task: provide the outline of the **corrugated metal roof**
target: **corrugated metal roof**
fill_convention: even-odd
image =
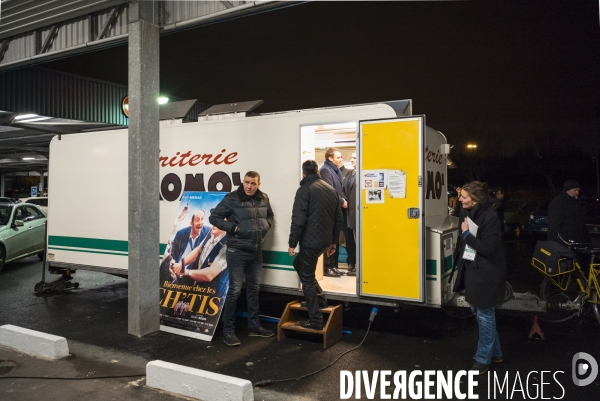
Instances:
[[[0,110],[31,112],[39,115],[85,121],[91,121],[112,124],[127,125],[127,120],[121,111],[121,101],[127,94],[127,86],[99,81],[40,68],[27,68],[0,73]]]
[[[7,43],[8,47],[4,55],[0,52],[0,70],[46,61],[69,54],[73,54],[95,48],[118,45],[126,42],[128,34],[129,1],[118,0],[2,0],[2,12],[0,18],[0,50]],[[295,4],[291,2],[273,1],[166,1],[158,4],[161,34],[217,21]],[[101,39],[98,35],[114,7],[118,7],[118,13],[107,32]],[[53,28],[56,24],[56,34],[45,54],[40,54],[42,45]]]
[[[128,4],[127,0],[2,0],[1,4],[0,27],[0,39],[4,38],[51,25],[57,22],[65,21],[85,15],[117,5],[122,4]]]

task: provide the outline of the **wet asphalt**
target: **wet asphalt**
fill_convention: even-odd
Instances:
[[[68,340],[71,355],[63,360],[51,361],[31,357],[0,347],[0,400],[171,400],[177,397],[159,392],[144,385],[145,364],[153,360],[161,360],[249,380],[254,383],[265,380],[294,379],[325,367],[347,351],[351,351],[325,370],[305,378],[254,388],[254,400],[340,400],[340,371],[403,371],[429,370],[452,371],[466,370],[472,366],[478,335],[476,321],[462,308],[437,309],[417,306],[403,307],[398,310],[382,306],[367,335],[370,305],[350,304],[344,311],[344,335],[341,341],[327,349],[323,349],[318,337],[298,335],[278,342],[276,338],[247,337],[244,318],[237,319],[237,332],[243,344],[239,347],[228,347],[223,343],[220,328],[211,343],[162,332],[139,338],[127,334],[127,279],[101,273],[78,271],[74,276],[80,288],[38,296],[33,293],[34,285],[41,280],[42,265],[35,256],[7,264],[0,274],[0,325],[9,324],[64,337]],[[492,366],[492,374],[480,376],[475,392],[482,399],[535,399],[596,400],[600,391],[600,375],[588,386],[576,386],[572,379],[572,359],[577,352],[586,352],[600,362],[600,326],[589,309],[583,315],[559,324],[540,322],[546,340],[529,337],[533,313],[498,310],[497,324],[505,361]],[[529,265],[534,241],[508,238],[503,242],[508,264],[508,280],[516,291],[537,293],[542,277]],[[287,302],[296,297],[261,292],[261,314],[279,318]],[[504,391],[487,384],[494,375],[507,380]],[[384,399],[378,387],[373,398],[368,398],[363,387],[360,398],[353,393],[351,399]],[[276,330],[276,323],[264,321],[266,327]],[[65,381],[59,378],[84,378],[88,380]],[[128,376],[132,377],[100,378],[107,376]]]

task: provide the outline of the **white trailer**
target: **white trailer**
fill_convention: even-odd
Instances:
[[[358,229],[357,237],[358,259],[356,277],[330,278],[317,274],[321,284],[330,299],[391,305],[407,302],[438,307],[452,298],[448,277],[458,232],[457,219],[447,216],[447,147],[445,137],[439,132],[425,125],[425,116],[411,116],[411,100],[294,111],[239,118],[160,125],[160,255],[157,252],[157,275],[160,256],[164,252],[183,191],[230,191],[240,184],[246,171],[255,170],[261,174],[261,189],[269,195],[275,215],[275,224],[263,247],[264,263],[262,277],[263,290],[301,295],[300,283],[287,251],[292,205],[301,177],[301,163],[310,158],[322,163],[325,147],[340,147],[347,161],[352,151],[358,154],[357,177],[371,171],[398,172],[405,174],[405,197],[392,196],[388,187],[381,188],[381,201],[377,203],[367,197],[368,188],[357,191]],[[50,143],[49,174],[52,178],[47,243],[47,259],[51,273],[81,269],[126,275],[128,262],[128,152],[127,129],[57,136]]]

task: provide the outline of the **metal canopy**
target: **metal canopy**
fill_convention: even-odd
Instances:
[[[92,79],[42,68],[27,68],[0,73],[0,152],[0,175],[10,173],[46,170],[47,166],[48,148],[53,136],[126,127],[129,119],[122,112],[122,102],[127,94],[127,86]],[[160,119],[183,119],[183,122],[196,121],[198,114],[210,106],[195,100],[178,101],[176,97],[173,102],[160,106]]]
[[[48,145],[53,136],[126,126],[128,122],[121,112],[121,101],[127,94],[127,87],[37,68],[22,67],[71,55],[126,43],[128,39],[131,7],[138,3],[126,0],[1,0],[0,27],[0,128],[0,174],[40,169],[47,166]],[[154,1],[158,10],[156,18],[163,34],[270,10],[292,6],[302,2],[262,1],[232,1],[194,2]],[[186,122],[196,120],[199,113],[209,106],[195,102],[190,108],[183,104],[161,105],[161,115],[164,119],[181,118]],[[27,157],[31,151],[40,157]],[[21,117],[28,114],[36,115],[27,119]]]
[[[88,131],[89,130],[107,129],[123,126],[72,120],[35,115],[37,116],[0,110],[0,174],[34,171],[47,170],[48,163],[49,143],[54,136]],[[18,117],[26,117],[21,119]]]

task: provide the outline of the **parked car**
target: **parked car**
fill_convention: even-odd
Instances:
[[[585,221],[593,246],[600,248],[600,199],[596,198],[592,198],[582,202],[583,206]]]
[[[27,203],[34,204],[38,206],[47,213],[48,211],[48,197],[28,197],[30,198],[25,198],[21,199],[22,202]]]
[[[586,225],[595,246],[600,246],[600,200],[593,198],[582,198],[582,204],[583,212]],[[541,236],[546,236],[548,231],[548,209],[551,199],[540,203],[540,205],[534,212],[530,213],[530,216],[528,224],[528,230],[533,234]]]
[[[18,199],[17,198],[5,197],[0,197],[0,203],[19,203],[22,201]]]
[[[551,199],[540,202],[538,206],[534,211],[529,214],[529,220],[527,226],[528,231],[535,236],[547,238],[548,226],[548,207],[551,201]]]
[[[504,229],[505,233],[510,233],[518,238],[522,236],[524,231],[526,231],[530,213],[537,208],[537,202],[533,201],[517,200],[508,200],[504,215]]]
[[[45,248],[45,227],[47,219],[46,213],[37,206],[32,204],[21,203],[17,204],[9,203],[0,203],[0,272],[3,268],[5,263],[27,256],[37,254],[42,260]]]

